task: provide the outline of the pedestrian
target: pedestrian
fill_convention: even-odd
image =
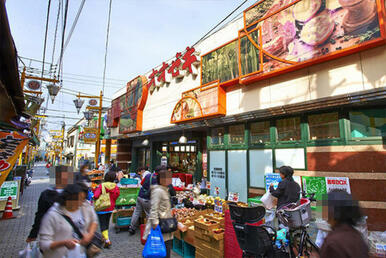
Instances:
[[[102,196],[102,192],[103,192],[102,188],[104,188],[107,194],[109,194],[110,200],[110,207],[107,208],[101,211],[97,211],[97,215],[99,220],[100,228],[103,236],[105,240],[105,248],[111,248],[111,243],[108,232],[111,214],[115,208],[116,201],[119,196],[120,192],[119,188],[116,183],[113,182],[116,180],[116,172],[108,172],[104,178],[104,182],[97,187],[94,192],[94,197],[95,201]]]
[[[49,175],[50,173],[51,164],[48,160],[48,164],[47,162],[46,167],[47,170],[46,175]]]
[[[73,182],[72,177],[73,173],[56,171],[55,176],[55,183],[54,187],[51,187],[43,191],[40,195],[38,202],[37,212],[35,214],[34,223],[30,232],[27,238],[26,242],[36,241],[41,225],[41,221],[43,217],[53,204],[58,201],[59,194],[61,193],[68,183]]]
[[[81,165],[80,170],[80,171],[75,173],[75,182],[78,183],[78,182],[86,184],[89,188],[91,185],[91,180],[87,173],[88,173],[88,167],[89,163],[85,162],[85,163]]]
[[[91,242],[97,227],[97,221],[94,213],[89,209],[85,208],[83,199],[80,194],[82,190],[80,186],[76,184],[68,184],[58,198],[58,203],[55,203],[44,216],[41,225],[39,233],[39,247],[43,253],[43,257],[53,258],[60,257],[67,257],[68,252],[73,249],[78,250],[78,255],[81,257],[86,257],[86,246]],[[70,224],[70,220],[79,230],[83,236],[82,237],[75,233],[74,227]]]
[[[271,184],[269,190],[272,195],[277,198],[278,198],[277,205],[277,209],[280,209],[282,207],[291,203],[297,203],[300,198],[300,187],[298,183],[294,181],[293,177],[292,177],[294,172],[291,166],[283,166],[279,168],[280,176],[282,180],[278,185],[277,189],[274,189],[273,184]]]
[[[144,239],[146,239],[150,232],[151,228],[155,229],[159,224],[159,219],[165,219],[172,218],[170,196],[168,191],[168,187],[172,182],[172,176],[171,172],[166,170],[167,169],[162,168],[157,177],[158,184],[151,186],[151,199],[150,203],[151,207],[148,221],[147,222],[144,234]],[[167,252],[166,258],[169,258],[172,245],[172,233],[163,233],[163,237],[165,244]]]
[[[141,187],[138,195],[135,209],[132,217],[131,224],[129,227],[129,234],[134,235],[136,230],[139,225],[139,220],[143,212],[145,212],[147,218],[149,216],[150,208],[150,190],[151,192],[150,186],[153,185],[157,184],[157,177],[156,173],[150,174],[152,173],[150,173],[143,177],[143,178],[141,182]]]
[[[135,175],[132,177],[140,180],[139,181],[143,180],[142,179],[142,175],[141,177],[142,173],[142,168],[137,168]]]
[[[323,215],[327,216],[327,220],[333,230],[328,234],[323,243],[320,254],[320,258],[348,258],[352,257],[361,258],[365,258],[369,257],[369,249],[362,236],[361,233],[354,228],[363,216],[359,206],[358,201],[354,200],[350,194],[342,190],[334,190],[327,194],[327,206],[323,206]]]

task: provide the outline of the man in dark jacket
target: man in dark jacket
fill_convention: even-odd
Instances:
[[[271,184],[269,190],[272,195],[278,199],[277,205],[277,209],[281,208],[282,207],[291,203],[295,203],[299,200],[300,194],[300,187],[298,183],[294,181],[293,177],[292,177],[294,172],[292,168],[289,166],[283,166],[279,168],[280,176],[282,180],[278,185],[277,189],[274,189],[273,184]]]
[[[72,177],[73,173],[67,172],[59,172],[57,171],[55,175],[56,185],[55,183],[55,188],[49,188],[42,192],[39,198],[37,211],[35,215],[34,223],[26,241],[27,242],[31,242],[36,240],[38,235],[42,218],[52,205],[56,202],[59,195],[68,183],[73,181]]]
[[[152,185],[156,185],[158,181],[157,174],[157,170],[156,168],[156,173],[148,174],[143,178],[141,183],[142,185],[137,198],[137,201],[134,213],[132,217],[131,224],[129,228],[129,233],[134,236],[135,232],[135,231],[139,224],[139,220],[141,216],[143,211],[145,212],[146,216],[148,216],[150,211],[150,186]]]

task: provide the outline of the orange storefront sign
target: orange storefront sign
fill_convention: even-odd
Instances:
[[[9,173],[12,169],[21,152],[28,142],[29,139],[23,136],[16,132],[0,132],[0,187],[7,177]]]

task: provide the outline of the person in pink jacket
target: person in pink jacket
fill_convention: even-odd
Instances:
[[[115,208],[116,201],[119,196],[120,192],[119,187],[114,182],[116,178],[116,172],[107,172],[104,178],[104,182],[97,187],[94,192],[94,199],[97,200],[102,194],[102,187],[106,188],[106,193],[110,194],[110,200],[111,206],[101,211],[97,211],[100,227],[102,234],[106,241],[105,246],[106,248],[110,248],[111,244],[108,234],[109,224],[112,212]]]

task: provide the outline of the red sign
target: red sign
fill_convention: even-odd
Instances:
[[[36,90],[40,89],[41,86],[39,81],[33,80],[32,80],[28,82],[27,87],[32,90]]]
[[[198,53],[196,52],[194,47],[186,47],[186,52],[182,55],[179,51],[176,55],[176,59],[169,64],[164,62],[159,70],[153,69],[151,74],[148,76],[149,80],[148,87],[151,93],[153,93],[155,89],[161,86],[162,84],[171,82],[168,75],[170,74],[172,78],[181,78],[185,75],[181,71],[185,71],[190,74],[197,75],[197,68],[200,63],[198,60]]]
[[[93,106],[97,105],[97,100],[96,99],[92,99],[90,100],[89,101],[89,105]]]

